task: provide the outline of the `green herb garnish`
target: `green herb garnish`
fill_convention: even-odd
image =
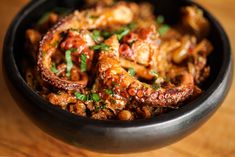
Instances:
[[[72,53],[77,51],[79,49],[75,48],[71,48],[69,49]]]
[[[136,23],[134,22],[131,23],[126,26],[122,28],[118,31],[115,32],[116,35],[117,33],[117,37],[119,41],[132,30],[136,27]]]
[[[112,99],[110,101],[112,104],[116,104],[117,103],[116,100]]]
[[[81,101],[86,101],[87,100],[87,96],[78,92],[73,93],[75,94],[76,99],[83,100]]]
[[[158,30],[158,31],[161,36],[165,34],[166,32],[167,34],[167,32],[170,28],[170,26],[165,24],[161,26],[160,26]]]
[[[159,15],[156,19],[157,24],[163,24],[165,20],[164,17],[165,16]]]
[[[50,64],[53,65],[51,67],[51,71],[56,74],[58,73],[58,71],[56,67],[56,64],[54,63]]]
[[[100,17],[95,15],[90,15],[89,18],[92,19],[98,19]]]
[[[91,38],[92,36],[92,38],[95,42],[99,42],[99,39],[101,35],[101,32],[98,30],[94,30],[92,33]]]
[[[101,106],[97,106],[95,107],[96,113],[98,111],[106,108],[106,104],[102,104]]]
[[[103,104],[99,107],[102,109],[106,108],[106,104]]]
[[[99,95],[96,93],[92,93],[87,95],[79,93],[80,92],[75,92],[74,94],[76,98],[83,101],[87,101],[91,100],[95,102],[99,102],[101,100]]]
[[[164,24],[165,20],[164,16],[160,15],[156,18],[156,23],[161,26],[158,28],[158,31],[160,35],[165,35],[163,34],[167,33],[168,29],[169,31],[170,26],[166,24]]]
[[[59,91],[55,94],[60,95],[63,93],[60,91]]]
[[[65,58],[67,66],[66,67],[66,76],[69,77],[70,77],[71,73],[70,75],[71,68],[72,70],[73,64],[71,55],[71,51],[69,50],[68,49],[65,53]]]
[[[109,95],[114,94],[114,92],[110,89],[105,89],[105,93]]]
[[[135,74],[135,69],[133,68],[129,68],[128,71],[129,75],[134,76]]]
[[[126,28],[121,29],[117,34],[117,37],[119,41],[126,35],[130,32],[130,29]]]
[[[93,92],[90,96],[91,99],[96,102],[100,101],[100,96],[98,94],[94,93]]]
[[[80,64],[80,68],[81,72],[85,72],[87,69],[87,58],[86,54],[82,53],[80,57],[81,63]]]
[[[127,25],[127,27],[131,30],[135,29],[137,25],[135,22],[133,22]]]
[[[93,46],[90,47],[91,50],[96,50],[94,51],[99,50],[106,51],[110,50],[110,46],[106,45],[108,44],[101,43],[101,44]]]
[[[108,31],[102,31],[101,34],[105,39],[110,38],[108,37],[112,36],[112,33]]]
[[[106,39],[113,35],[114,34],[116,34],[119,41],[132,30],[135,28],[136,28],[136,23],[134,22],[131,23],[123,27],[119,30],[111,32],[107,31],[103,31],[101,32],[101,36],[102,36]]]
[[[112,86],[116,86],[117,84],[117,83],[113,81],[112,84]]]
[[[137,41],[135,40],[131,41],[129,44],[132,48],[132,45]]]
[[[150,74],[156,77],[160,76],[159,75],[157,71],[153,70],[152,71],[151,69]]]

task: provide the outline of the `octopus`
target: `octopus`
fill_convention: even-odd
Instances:
[[[116,93],[121,94],[125,97],[129,99],[130,97],[134,98],[138,102],[153,106],[168,106],[176,104],[181,101],[184,101],[189,96],[193,93],[194,83],[192,75],[186,72],[182,72],[180,75],[179,86],[172,86],[168,89],[164,88],[155,89],[149,85],[141,82],[136,79],[128,74],[121,66],[119,62],[119,53],[118,49],[119,47],[119,43],[116,36],[112,36],[104,42],[111,47],[111,51],[102,51],[98,62],[99,64],[99,73],[100,79],[104,85],[110,88],[113,88]],[[113,84],[120,85],[120,87],[116,88],[111,85]]]
[[[162,15],[155,16],[153,13],[153,8],[149,3],[119,2],[106,1],[92,2],[87,2],[93,7],[80,11],[77,10],[61,19],[54,11],[50,13],[46,20],[42,21],[35,28],[31,28],[26,31],[26,47],[31,57],[34,61],[34,65],[26,70],[26,80],[29,86],[35,90],[52,104],[77,115],[103,120],[109,119],[130,120],[142,118],[150,118],[167,111],[170,108],[176,109],[185,103],[199,96],[202,91],[199,86],[209,76],[210,68],[207,64],[207,57],[213,49],[212,43],[205,38],[209,32],[210,25],[200,9],[194,6],[189,6],[182,8],[182,19],[178,24],[171,26],[166,24]]]

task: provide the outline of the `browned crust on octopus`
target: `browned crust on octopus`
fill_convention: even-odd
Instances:
[[[67,90],[78,90],[87,86],[87,80],[85,76],[83,76],[84,79],[80,81],[75,82],[67,80],[62,79],[57,76],[52,72],[51,72],[49,68],[50,64],[50,57],[56,50],[57,47],[53,47],[50,45],[56,37],[56,35],[59,36],[59,32],[60,33],[67,30],[72,28],[85,29],[93,29],[100,26],[102,27],[109,24],[114,23],[126,24],[132,21],[133,16],[132,13],[128,7],[126,3],[119,3],[121,4],[117,5],[112,8],[108,8],[104,14],[104,19],[107,20],[103,22],[101,17],[101,20],[96,20],[93,24],[87,25],[90,22],[84,18],[84,13],[74,12],[74,14],[68,16],[61,20],[48,32],[46,34],[41,41],[39,46],[38,63],[37,61],[38,69],[38,70],[41,74],[43,80],[49,83],[58,88],[61,88]],[[111,19],[108,17],[113,10],[113,15],[118,15],[118,11],[125,14],[125,12],[122,12],[124,7],[124,10],[130,13],[129,22],[126,18],[125,20],[127,21],[123,21],[117,16],[111,17]],[[43,52],[47,52],[44,55]]]
[[[100,82],[107,86],[115,91],[115,93],[119,94],[126,98],[133,98],[137,101],[146,105],[150,105],[156,107],[161,106],[165,107],[168,106],[172,106],[184,101],[188,98],[193,94],[194,86],[194,80],[192,75],[185,71],[180,74],[181,75],[180,84],[174,86],[170,88],[160,88],[155,90],[149,85],[141,82],[136,79],[128,74],[121,66],[118,60],[119,56],[118,51],[119,44],[116,36],[113,36],[104,42],[113,48],[108,52],[102,52],[99,59],[99,76]],[[118,88],[112,87],[112,83],[120,85]]]
[[[186,74],[182,74],[181,73],[182,77],[189,77],[190,78],[187,78],[189,82],[184,82],[183,78],[182,78],[181,82],[182,81],[181,85],[178,86],[171,89],[165,89],[163,90],[161,89],[153,91],[149,94],[145,92],[143,97],[142,98],[136,97],[137,100],[141,102],[155,107],[160,106],[166,107],[167,106],[174,106],[184,101],[190,97],[193,93],[194,89],[193,81],[193,77],[189,74],[188,74],[184,73]]]
[[[67,90],[77,90],[85,87],[87,83],[87,81],[82,80],[84,81],[75,82],[62,79],[61,79],[57,76],[48,68],[43,65],[43,58],[46,56],[43,56],[44,50],[43,51],[44,45],[47,45],[50,40],[53,39],[54,34],[56,33],[58,28],[64,24],[65,24],[70,20],[72,19],[72,15],[69,16],[62,19],[48,32],[47,33],[40,42],[39,48],[38,61],[37,63],[39,72],[40,72],[43,80],[58,88],[64,89]],[[56,50],[52,48],[47,51],[55,51]],[[83,76],[84,78],[86,77],[84,76]],[[54,52],[50,52],[52,53]]]

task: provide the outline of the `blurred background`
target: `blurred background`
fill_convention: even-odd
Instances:
[[[110,156],[117,157],[115,156],[136,157],[136,156],[143,157],[153,156],[170,157],[172,156],[177,157],[207,157],[211,156],[216,157],[231,157],[235,156],[235,111],[235,96],[233,96],[233,92],[235,92],[235,87],[234,82],[228,95],[223,104],[213,116],[212,118],[196,131],[179,142],[161,149],[143,153],[123,155],[116,155],[100,154],[81,149],[76,148],[63,143],[49,136],[36,127],[19,109],[10,96],[3,79],[2,73],[2,69],[1,67],[0,82],[0,94],[1,92],[0,101],[0,156],[25,157],[76,157],[106,157]],[[235,0],[198,0],[196,1],[206,8],[221,22],[229,36],[232,46],[235,45],[235,8],[234,10]],[[11,21],[16,14],[29,0],[1,0],[0,3],[0,52],[2,51],[3,41],[6,31]]]

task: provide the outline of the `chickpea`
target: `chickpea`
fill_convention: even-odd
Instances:
[[[82,116],[86,116],[86,108],[85,104],[79,101],[75,104],[74,108],[74,112],[78,115]]]
[[[39,41],[40,41],[41,38],[41,34],[36,30],[32,29],[28,29],[26,32],[26,37],[30,42],[31,44],[35,44]]]
[[[142,108],[137,108],[136,113],[137,111],[138,116],[140,116],[142,118],[151,118],[152,116],[152,108],[151,108],[147,106],[143,106]]]
[[[123,110],[119,112],[118,115],[119,120],[132,120],[133,116],[132,118],[132,113],[130,111],[126,110]]]
[[[70,95],[71,94],[65,93],[56,94],[54,93],[50,93],[48,96],[48,98],[49,102],[53,104],[54,105],[58,105],[62,107],[63,107],[70,103],[76,103],[76,101],[77,101],[75,97]]]
[[[152,114],[150,108],[146,106],[144,106],[143,108],[142,106],[143,114],[144,118],[151,118]]]

